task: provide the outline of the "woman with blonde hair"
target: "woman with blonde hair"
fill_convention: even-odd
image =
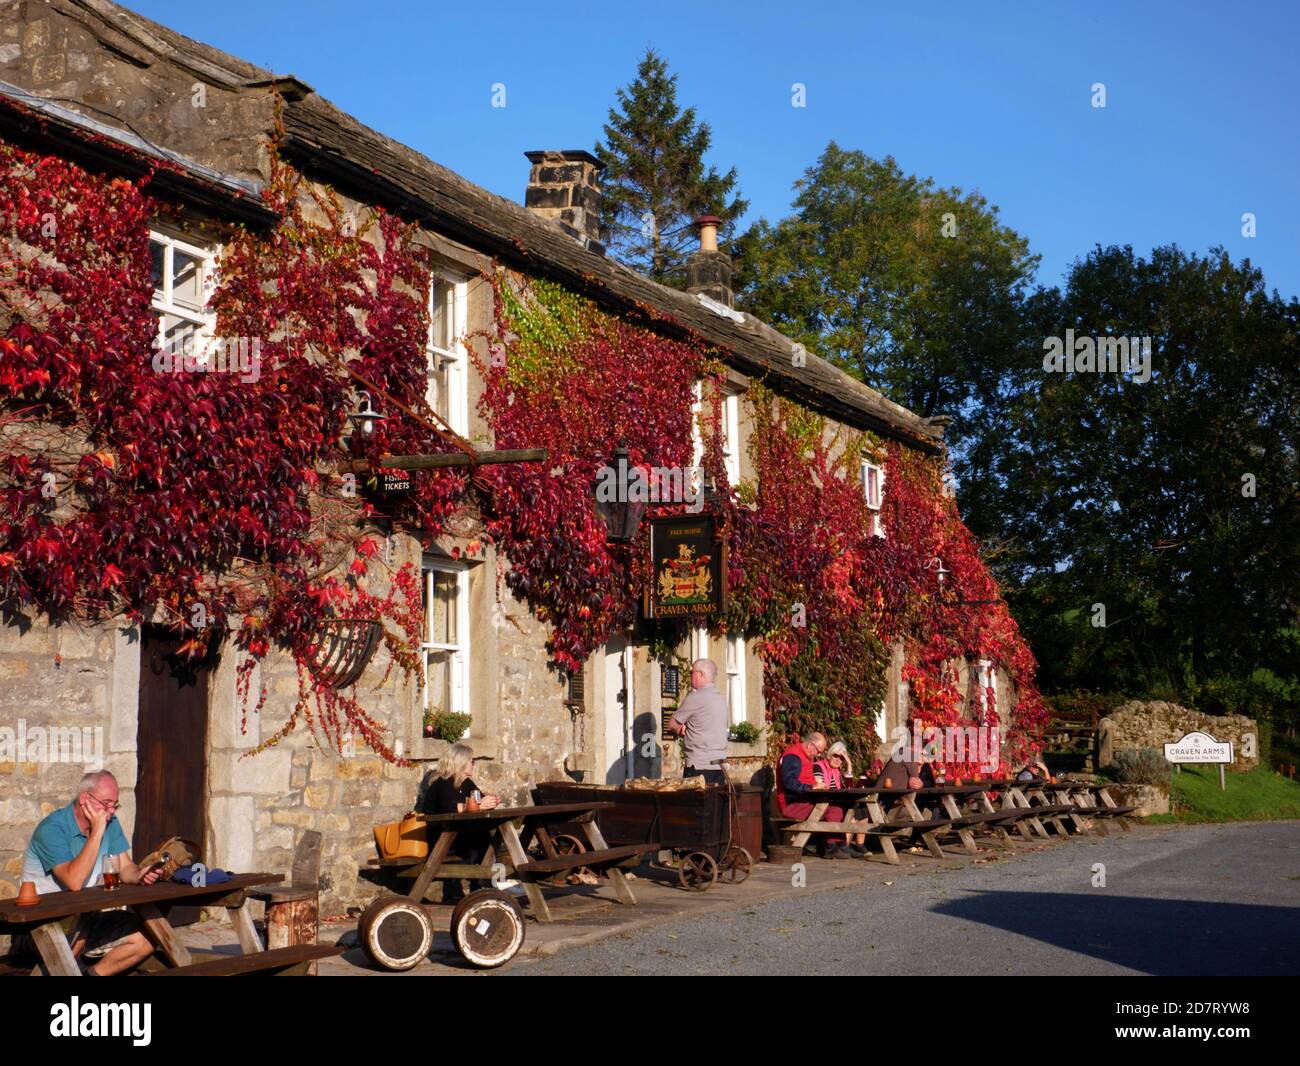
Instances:
[[[423,801],[418,810],[426,814],[450,814],[492,810],[500,805],[500,797],[495,795],[484,795],[469,775],[473,767],[473,750],[465,743],[455,743],[439,760],[437,768],[427,777]],[[455,849],[468,864],[476,865],[483,861],[491,846],[490,835],[485,832],[457,833]],[[459,882],[448,882],[444,890],[444,902],[450,902],[458,896]],[[480,879],[473,882],[471,887],[475,889],[490,887],[488,882]]]
[[[439,759],[437,769],[426,778],[426,788],[422,812],[428,814],[449,814],[492,809],[499,805],[499,796],[484,795],[470,776],[473,766],[473,750],[468,744],[456,743]]]
[[[841,740],[836,740],[826,751],[825,755],[816,762],[814,768],[814,776],[821,788],[838,790],[847,787],[847,782],[853,775],[853,766],[845,743]],[[862,858],[866,855],[866,834],[851,834],[846,841],[847,856]],[[844,807],[830,807],[827,812],[836,811],[838,816],[827,819],[836,821],[845,820]]]

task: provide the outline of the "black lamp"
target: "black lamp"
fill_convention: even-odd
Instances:
[[[647,505],[644,500],[630,500],[631,490],[634,480],[629,462],[629,453],[623,441],[614,452],[612,464],[603,468],[599,473],[593,489],[596,511],[606,528],[608,541],[616,543],[628,543],[634,540]]]

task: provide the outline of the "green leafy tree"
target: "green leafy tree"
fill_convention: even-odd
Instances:
[[[721,174],[712,166],[705,167],[704,158],[711,145],[711,127],[697,120],[694,108],[679,109],[676,94],[677,75],[670,74],[666,61],[649,48],[630,87],[617,89],[617,107],[610,109],[603,140],[594,150],[604,164],[602,234],[613,255],[656,280],[670,284],[682,283],[685,261],[694,245],[691,223],[700,214],[714,214],[722,220],[721,237],[728,240],[737,219],[749,204],[738,196],[736,168]]]
[[[970,416],[997,398],[1021,336],[1020,307],[1036,266],[1025,239],[998,222],[997,210],[977,194],[936,187],[932,180],[904,174],[893,159],[875,160],[832,143],[797,184],[793,215],[774,224],[761,220],[739,240],[738,301],[797,340],[805,342],[855,376],[922,415],[953,415],[957,437],[966,437]]]
[[[1294,731],[1300,700],[1300,437],[1300,304],[1267,291],[1262,274],[1247,261],[1235,264],[1221,248],[1199,257],[1169,245],[1140,258],[1130,247],[1098,248],[1072,268],[1063,291],[1047,290],[1029,301],[1026,313],[1038,338],[1038,351],[1012,375],[1006,416],[989,442],[987,478],[962,483],[963,507],[976,532],[1000,539],[1004,549],[994,565],[1012,587],[1011,604],[1041,663],[1040,679],[1047,688],[1123,691],[1132,696],[1170,696],[1220,711],[1268,712],[1277,724]],[[1078,337],[1151,338],[1150,380],[1141,382],[1141,358],[1134,373],[1046,372],[1043,363],[1055,338],[1064,341],[1067,328]]]

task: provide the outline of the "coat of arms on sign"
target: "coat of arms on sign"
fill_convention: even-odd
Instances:
[[[659,602],[666,605],[708,603],[712,589],[711,558],[707,555],[697,555],[695,550],[690,544],[682,543],[677,545],[678,553],[676,557],[664,559],[658,575]]]

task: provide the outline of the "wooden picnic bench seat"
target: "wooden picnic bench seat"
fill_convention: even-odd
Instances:
[[[927,832],[935,831],[949,827],[953,820],[948,818],[940,819],[916,820],[905,820],[893,821],[884,823],[891,827]]]
[[[1102,806],[1086,808],[1075,808],[1076,811],[1082,810],[1090,816],[1113,817],[1120,817],[1130,814],[1138,808],[1134,805],[1122,806],[1108,807]]]
[[[1033,806],[1024,809],[1032,811],[1038,816],[1042,817],[1070,813],[1078,813],[1081,809],[1072,804],[1046,804]]]
[[[960,818],[951,820],[952,829],[965,828],[971,826],[1013,820],[1021,816],[1021,809],[1004,809],[987,812],[963,813]]]
[[[344,954],[345,948],[335,944],[299,944],[285,947],[221,957],[184,966],[143,973],[142,976],[234,976],[271,973],[278,975],[304,975],[310,963],[320,959]]]
[[[630,858],[652,851],[658,851],[660,847],[659,843],[645,844],[622,845],[599,850],[572,853],[555,857],[532,860],[520,864],[515,868],[520,875],[537,874],[551,874],[579,867],[597,868],[620,863]]]

